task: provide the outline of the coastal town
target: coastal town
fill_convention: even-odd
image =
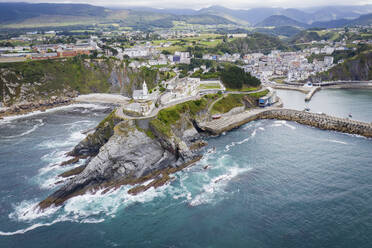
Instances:
[[[61,1],[7,0],[0,3],[0,247],[34,248],[129,247],[193,247],[322,248],[372,248],[371,205],[372,147],[372,4],[367,1],[304,1],[282,0],[262,1],[222,0],[204,1],[154,0],[150,1],[90,0]]]
[[[66,35],[59,31],[28,32],[10,39],[0,44],[0,63],[54,60],[64,60],[77,57],[87,61],[111,59],[124,63],[133,70],[141,70],[145,68],[167,74],[167,78],[157,82],[155,87],[152,82],[141,81],[134,90],[125,95],[131,99],[125,106],[123,110],[129,116],[144,116],[152,114],[159,107],[194,99],[198,96],[208,94],[226,93],[230,91],[216,71],[228,64],[237,66],[252,76],[260,80],[264,86],[279,87],[283,85],[310,86],[315,82],[306,82],[309,78],[329,70],[336,65],[343,63],[346,58],[343,54],[354,54],[359,47],[367,47],[372,45],[372,39],[349,39],[344,38],[337,41],[329,40],[312,40],[308,42],[295,44],[296,49],[288,48],[281,50],[276,48],[248,53],[231,53],[216,49],[212,47],[227,42],[248,39],[249,35],[245,33],[229,33],[224,35],[203,33],[192,29],[187,29],[180,31],[162,31],[150,33],[145,33],[140,31],[104,32],[99,35],[85,35],[85,39]],[[344,35],[346,31],[354,36],[367,31],[372,27],[361,27],[357,28],[328,30],[327,32],[336,32],[340,35]],[[200,51],[194,50],[192,46],[198,47],[207,46]],[[54,44],[53,41],[62,41]],[[305,88],[305,92],[311,91]]]

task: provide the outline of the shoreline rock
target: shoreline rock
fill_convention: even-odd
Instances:
[[[2,110],[0,110],[0,119],[5,117],[21,115],[27,114],[36,111],[41,111],[43,112],[49,109],[61,106],[64,106],[69,105],[74,103],[75,101],[74,102],[75,95],[71,97],[57,96],[52,97],[48,100],[42,100],[31,102],[25,101],[15,104],[14,104],[9,107],[5,108]]]

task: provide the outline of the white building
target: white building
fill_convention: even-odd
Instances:
[[[136,100],[147,100],[149,96],[148,91],[147,85],[145,81],[144,82],[142,86],[142,90],[135,90],[133,93],[133,99]]]
[[[335,59],[331,56],[325,56],[324,59],[324,63],[329,66],[333,64],[334,60]]]

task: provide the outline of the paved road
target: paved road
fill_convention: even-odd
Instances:
[[[160,110],[188,101],[200,99],[201,96],[198,93],[198,95],[181,99],[176,101],[173,101],[165,105],[163,105],[157,108],[154,108],[150,114],[145,116],[139,117],[127,116],[129,115],[124,114],[123,110],[123,106],[118,107],[115,112],[118,117],[125,119],[147,119],[155,117],[159,112]],[[262,92],[263,91],[267,89],[263,86],[261,89],[253,91],[246,92],[234,91],[228,91],[224,93],[224,95],[231,94],[246,94]],[[208,110],[210,112],[212,105],[213,105],[218,101],[222,99],[222,97],[218,99],[213,103],[212,103]]]
[[[165,105],[163,105],[157,108],[154,108],[150,114],[145,116],[139,117],[134,117],[124,114],[123,109],[124,106],[121,106],[116,109],[116,112],[115,112],[118,117],[125,119],[147,119],[155,117],[159,112],[160,110],[176,105],[187,101],[196,100],[200,98],[200,96],[198,95],[196,96],[190,97],[181,99],[177,101],[173,101]]]

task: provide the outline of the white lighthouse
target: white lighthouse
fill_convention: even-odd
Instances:
[[[146,82],[144,80],[143,84],[142,88],[143,86],[143,92],[142,93],[144,97],[148,96],[148,90]]]

